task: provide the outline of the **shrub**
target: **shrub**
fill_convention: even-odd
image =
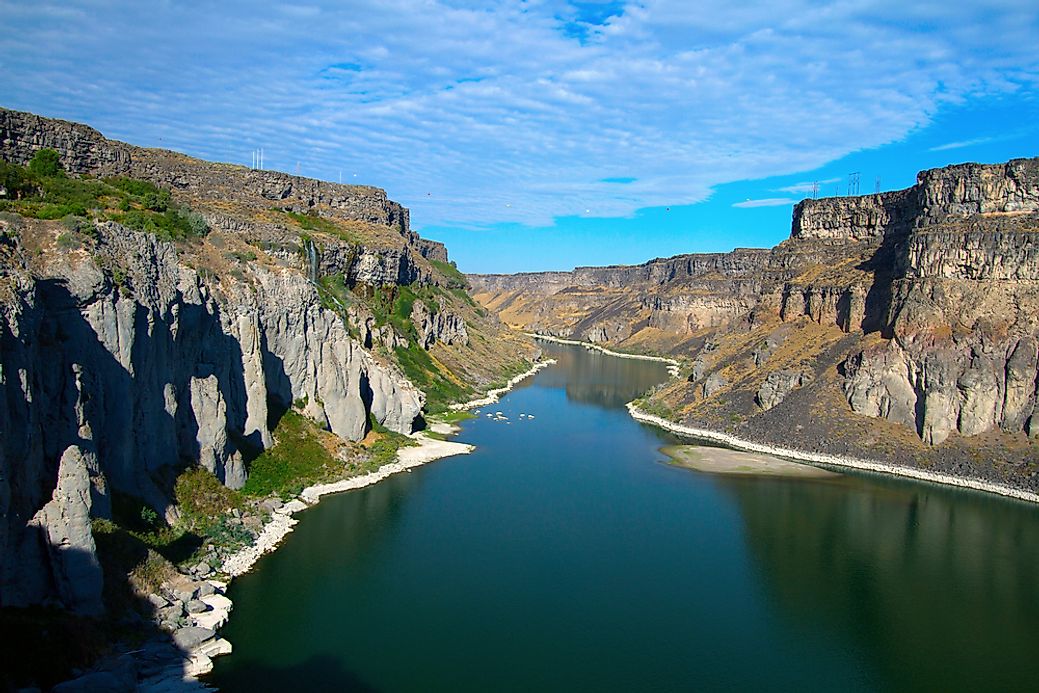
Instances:
[[[200,466],[187,468],[177,479],[174,490],[176,502],[182,513],[182,524],[188,529],[205,533],[227,512],[232,509],[241,508],[243,504],[239,494],[223,485],[211,472]]]
[[[75,250],[80,248],[81,246],[79,239],[74,233],[65,232],[60,234],[59,235],[56,240],[58,248],[65,250]]]
[[[35,186],[24,168],[8,163],[0,158],[0,185],[6,189],[8,198],[15,199],[19,199],[35,192]]]
[[[244,495],[260,497],[275,494],[285,497],[297,496],[304,487],[324,480],[343,467],[320,442],[321,430],[316,424],[300,414],[290,409],[280,419],[274,431],[276,444],[259,455],[249,466],[249,477],[242,491]]]
[[[430,263],[443,275],[448,279],[448,288],[464,288],[468,287],[468,282],[464,275],[457,268],[454,262],[446,262],[435,260],[430,260]]]
[[[40,149],[34,155],[27,166],[28,171],[34,178],[47,178],[64,176],[64,170],[61,164],[58,152],[52,149]]]

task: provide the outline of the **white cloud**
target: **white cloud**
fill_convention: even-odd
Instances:
[[[822,189],[822,186],[839,182],[841,178],[836,177],[823,180],[813,181],[804,181],[788,186],[782,187],[777,189],[778,192],[784,192],[792,194],[807,194]]]
[[[750,208],[767,207],[789,205],[798,201],[790,198],[765,198],[763,199],[749,199],[742,202],[734,203],[731,207],[740,208]]]
[[[250,150],[263,145],[269,165],[335,181],[342,169],[346,179],[386,187],[391,197],[411,206],[415,224],[547,223],[561,215],[628,216],[641,207],[703,201],[718,183],[810,170],[854,150],[887,144],[926,124],[942,103],[1036,87],[1039,80],[1038,10],[1034,3],[743,3],[646,0],[585,17],[564,1],[477,4],[443,0],[356,0],[347,7],[331,1],[257,8],[245,1],[221,3],[204,10],[178,3],[109,2],[84,13],[67,1],[1,2],[0,89],[6,105],[89,122],[114,137],[145,145],[171,147],[209,158],[248,163]],[[634,178],[629,185],[606,182],[610,177]]]
[[[989,142],[993,140],[993,137],[984,137],[967,140],[951,142],[944,144],[932,147],[928,150],[934,152],[952,150],[961,148],[965,148]]]

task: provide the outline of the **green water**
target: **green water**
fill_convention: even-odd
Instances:
[[[282,547],[233,584],[234,613],[223,633],[235,646],[235,654],[217,660],[211,683],[229,691],[306,690],[457,691],[935,690],[1036,690],[1039,680],[1039,507],[937,486],[858,475],[825,482],[720,477],[669,466],[658,448],[677,439],[631,420],[622,405],[667,375],[660,364],[611,357],[573,347],[546,347],[558,361],[486,411],[503,411],[510,424],[482,417],[465,423],[458,439],[479,446],[472,455],[445,459],[362,490],[327,498],[306,513]]]

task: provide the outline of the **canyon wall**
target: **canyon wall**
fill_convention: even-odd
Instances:
[[[1039,435],[1039,369],[1039,159],[1016,159],[1000,165],[965,164],[921,172],[914,187],[892,193],[802,201],[794,207],[790,238],[770,250],[737,250],[727,254],[684,255],[629,267],[579,268],[569,273],[472,276],[476,297],[510,324],[534,331],[607,344],[618,348],[687,358],[687,378],[649,399],[683,422],[725,428],[752,438],[800,437],[805,447],[840,450],[912,464],[935,464],[1032,487],[1039,485],[1039,458],[1029,437]],[[874,437],[873,429],[899,439],[899,429],[913,433],[918,443],[889,451],[832,439],[837,435]],[[979,446],[1004,464],[977,463]],[[898,428],[867,426],[868,420],[883,420]],[[819,409],[820,415],[807,421],[804,412]]]
[[[279,173],[201,161],[169,151],[145,149],[109,140],[87,126],[0,109],[0,159],[23,165],[40,149],[55,149],[68,176],[124,176],[172,190],[172,203],[204,218],[209,234],[167,241],[117,222],[119,211],[93,212],[94,219],[43,220],[2,211],[0,220],[0,607],[57,602],[84,614],[100,613],[102,580],[91,530],[92,520],[112,517],[113,494],[131,496],[175,522],[174,483],[183,469],[199,463],[232,489],[245,485],[250,460],[274,443],[273,432],[282,413],[292,406],[344,441],[360,441],[377,425],[405,435],[422,426],[427,395],[404,374],[400,353],[435,352],[435,358],[410,356],[436,372],[408,371],[429,381],[448,379],[461,397],[532,354],[531,346],[501,332],[501,325],[471,304],[441,244],[421,238],[409,228],[408,211],[374,187],[337,185]],[[413,329],[390,323],[387,313],[407,290],[414,297]]]

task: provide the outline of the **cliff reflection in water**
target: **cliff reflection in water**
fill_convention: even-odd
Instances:
[[[546,356],[557,360],[559,367],[547,370],[540,377],[539,383],[545,387],[565,389],[569,400],[611,408],[622,407],[632,400],[643,395],[651,388],[667,380],[668,376],[666,365],[660,362],[613,357],[592,349],[581,349],[539,341]]]
[[[735,498],[742,513],[749,553],[759,564],[759,576],[784,613],[800,627],[850,636],[885,677],[881,687],[902,690],[1021,690],[1033,685],[1039,676],[1039,531],[1035,507],[968,492],[935,492],[927,486],[883,480],[850,478],[838,484],[720,478],[718,483]],[[1031,672],[1030,681],[1021,678],[1022,667]],[[1007,670],[1018,673],[1008,680]]]

